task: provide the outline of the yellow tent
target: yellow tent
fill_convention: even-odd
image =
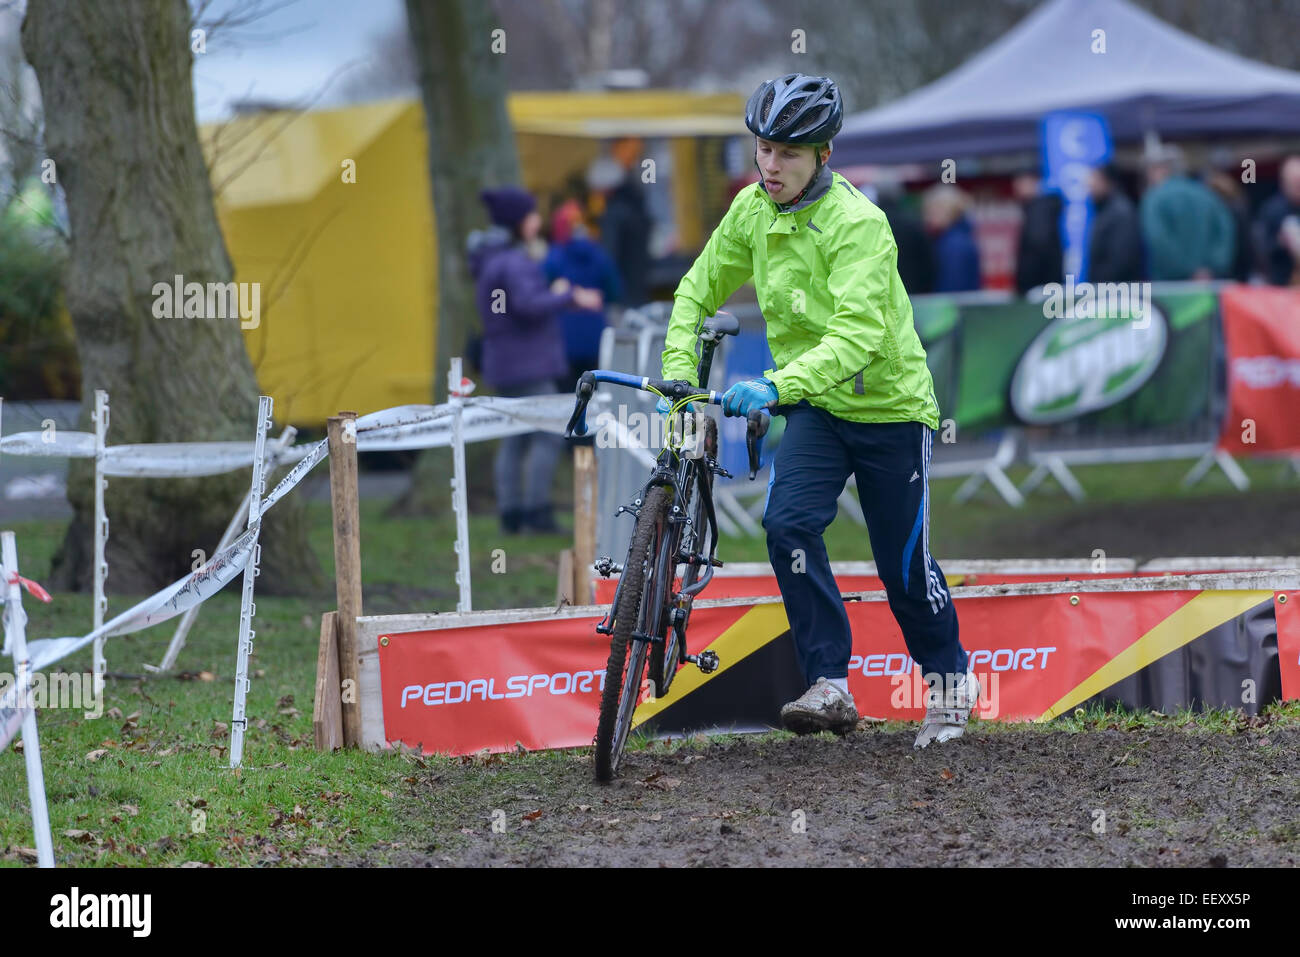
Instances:
[[[417,100],[399,100],[304,113],[270,112],[247,115],[202,130],[221,225],[238,281],[261,283],[261,321],[244,335],[262,390],[276,399],[276,420],[314,426],[343,408],[363,413],[391,406],[433,401],[436,300],[435,236],[426,163],[427,145],[422,108]],[[526,185],[541,197],[561,188],[568,175],[583,170],[599,152],[601,139],[627,135],[671,137],[675,212],[681,246],[700,246],[705,216],[698,165],[701,138],[743,134],[743,98],[738,95],[703,95],[666,91],[514,94],[508,102]]]

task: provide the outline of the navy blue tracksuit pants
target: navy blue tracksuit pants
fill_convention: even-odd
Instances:
[[[964,674],[968,658],[959,641],[957,618],[942,571],[928,551],[928,467],[933,431],[922,423],[853,423],[804,402],[784,408],[787,424],[773,463],[764,518],[769,556],[777,578],[803,671],[809,686],[819,677],[846,678],[851,651],[851,634],[847,614],[821,537],[837,513],[837,501],[850,474],[854,474],[876,565],[909,652],[924,674]]]

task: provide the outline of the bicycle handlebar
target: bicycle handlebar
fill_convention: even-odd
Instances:
[[[659,380],[606,370],[585,371],[580,377],[575,392],[576,398],[575,409],[565,429],[564,437],[585,436],[588,430],[585,418],[587,407],[599,381],[657,393],[675,403],[688,398],[708,404],[722,404],[723,393],[711,390],[703,390],[684,380]],[[758,468],[759,448],[770,424],[770,415],[765,411],[753,411],[747,418],[746,438],[751,480],[755,478]]]

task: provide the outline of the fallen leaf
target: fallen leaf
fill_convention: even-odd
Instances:
[[[307,847],[303,853],[314,856],[324,857],[329,855],[329,851],[323,847]]]
[[[540,808],[538,810],[522,815],[523,820],[529,821],[533,821],[541,817],[543,812]]]
[[[381,789],[380,793],[384,798],[392,799],[394,796],[393,792],[389,791],[385,789]]]
[[[205,682],[211,682],[215,680],[215,674],[207,670],[198,672],[198,680]]]
[[[201,868],[212,867],[214,866],[210,863],[195,861],[187,861],[178,865],[182,868]]]
[[[592,805],[578,804],[577,809],[581,812],[588,812],[592,810]]]
[[[650,816],[649,820],[653,822],[657,822],[662,820],[662,814],[656,813]]]
[[[95,835],[91,832],[83,829],[68,829],[63,832],[64,836],[80,843],[86,843],[97,842]]]
[[[123,715],[120,709],[116,706],[109,709],[105,712],[105,716],[111,719],[121,719]]]
[[[228,733],[228,724],[223,722],[214,722],[214,726],[209,736],[215,740],[221,740],[226,738]]]
[[[35,848],[20,847],[15,850],[21,859],[30,862],[38,862],[38,854]]]
[[[85,755],[85,760],[89,762],[95,762],[99,760],[107,754],[109,750],[101,748],[99,749],[93,750]]]
[[[137,816],[139,813],[139,807],[132,804],[123,804],[120,808],[130,816]]]
[[[940,773],[941,777],[946,780],[951,780],[955,778],[955,774],[947,768],[943,768]]]

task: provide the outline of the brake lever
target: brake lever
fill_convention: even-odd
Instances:
[[[755,479],[759,466],[759,456],[762,438],[767,432],[770,425],[770,415],[764,410],[752,410],[747,417],[746,441],[748,456],[750,481]]]
[[[596,388],[596,380],[594,374],[589,371],[581,375],[575,390],[577,400],[574,411],[565,429],[564,438],[571,439],[575,433],[580,437],[585,436],[588,431],[585,419],[586,408]]]

